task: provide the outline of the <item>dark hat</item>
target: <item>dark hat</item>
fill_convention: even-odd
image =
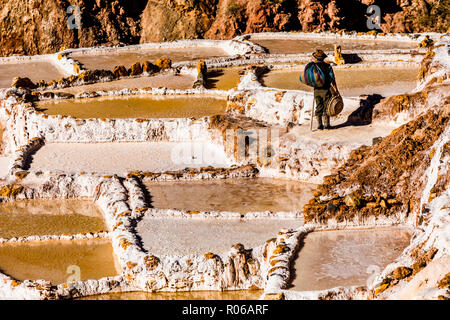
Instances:
[[[318,49],[313,53],[313,57],[319,60],[324,60],[327,56],[324,52],[323,50],[319,49]]]

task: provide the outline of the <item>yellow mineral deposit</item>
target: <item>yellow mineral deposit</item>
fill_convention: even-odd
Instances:
[[[341,46],[337,45],[335,45],[334,50],[335,51],[334,56],[334,61],[337,65],[341,65],[345,64],[345,61],[342,55],[342,50]]]

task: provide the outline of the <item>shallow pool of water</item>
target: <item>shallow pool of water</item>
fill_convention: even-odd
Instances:
[[[205,87],[208,89],[229,90],[236,87],[239,83],[240,78],[240,74],[246,67],[230,67],[228,68],[222,68],[212,69],[208,71],[207,79]]]
[[[54,240],[38,242],[18,243],[5,243],[0,245],[0,268],[1,272],[21,281],[26,280],[37,280],[42,279],[53,282],[51,284],[58,284],[70,281],[77,273],[80,280],[99,279],[103,277],[114,276],[121,272],[114,255],[111,243],[107,240]]]
[[[414,67],[410,68],[383,68],[369,67],[371,68],[339,69],[335,68],[336,81],[342,96],[358,96],[364,94],[379,94],[384,96],[388,96],[405,93],[414,89],[417,83],[418,68]],[[299,76],[303,73],[303,69],[297,69],[295,70],[274,70],[269,72],[263,76],[262,80],[265,86],[273,88],[292,90],[302,90],[312,92],[313,88],[300,83]]]
[[[376,273],[380,273],[388,264],[394,261],[409,244],[411,235],[409,231],[402,229],[387,228],[374,230],[354,230],[314,232],[307,235],[304,240],[294,264],[293,280],[291,290],[301,291],[316,290],[322,290],[339,286],[345,286],[366,285],[368,279]]]
[[[171,89],[181,89],[183,90],[192,88],[195,81],[195,77],[188,75],[159,74],[147,77],[126,78],[108,82],[103,82],[71,87],[55,90],[48,90],[54,92],[65,92],[75,94],[93,91],[108,91],[139,88],[139,89],[148,88],[156,88],[163,87]]]
[[[307,203],[315,189],[316,185],[295,181],[266,178],[259,178],[255,179],[236,179],[189,181],[163,182],[151,182],[145,183],[151,197],[151,205],[156,208],[165,209],[191,210],[198,211],[223,211],[244,213],[268,211],[277,212],[288,212],[292,211],[303,210],[303,205]]]
[[[76,300],[258,300],[264,291],[262,290],[253,290],[251,291],[227,291],[221,292],[209,291],[187,292],[177,292],[173,293],[165,292],[154,293],[146,292],[133,292],[113,293],[83,297]]]
[[[53,115],[61,115],[70,116],[78,118],[179,118],[194,117],[198,118],[217,114],[221,114],[225,112],[227,101],[223,99],[212,97],[188,97],[158,96],[120,96],[118,97],[109,97],[77,99],[64,100],[38,103],[38,108],[42,109],[46,114]]]
[[[212,47],[192,47],[188,48],[174,48],[152,49],[147,49],[128,51],[120,51],[120,49],[116,52],[96,54],[88,53],[89,54],[74,53],[70,56],[79,61],[88,69],[103,69],[112,70],[115,66],[122,65],[128,68],[134,63],[139,62],[149,61],[153,63],[157,59],[165,57],[170,58],[173,62],[188,61],[224,56],[228,55],[224,50]]]
[[[54,199],[50,200],[41,199],[37,200],[23,200],[11,202],[0,203],[0,237],[4,238],[21,237],[36,235],[54,235],[71,234],[106,231],[107,229],[101,213],[94,203],[90,201],[67,199]]]
[[[417,48],[417,43],[413,42],[388,41],[376,40],[351,40],[333,39],[311,40],[307,39],[293,40],[289,39],[285,40],[281,39],[251,39],[251,41],[268,49],[270,54],[289,54],[312,53],[317,49],[321,49],[325,51],[333,51],[335,44],[340,45],[343,51],[368,50],[408,49]]]
[[[0,88],[6,88],[11,86],[12,79],[15,77],[27,77],[36,82],[40,80],[50,81],[51,80],[56,80],[64,76],[63,74],[59,69],[49,62],[41,61],[36,61],[32,62],[28,61],[22,61],[19,63],[0,63]]]

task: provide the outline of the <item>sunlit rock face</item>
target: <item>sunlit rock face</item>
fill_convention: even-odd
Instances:
[[[243,0],[179,0],[175,1],[167,0],[149,1],[145,0],[127,1],[123,0],[109,1],[90,1],[80,0],[75,3],[80,9],[79,20],[74,20],[74,9],[68,9],[72,4],[68,1],[35,0],[31,1],[5,0],[0,5],[0,22],[3,27],[0,31],[0,55],[26,54],[30,55],[57,52],[62,48],[74,48],[101,45],[135,44],[140,42],[169,41],[184,39],[208,38],[215,39],[229,39],[244,33],[284,31],[301,31],[306,32],[344,29],[348,30],[367,31],[367,7],[377,3],[369,0],[328,0],[324,1],[312,0],[257,1]],[[443,1],[429,0],[394,1],[388,7],[383,3],[381,28],[383,32],[415,32],[428,31],[445,32],[449,26],[448,12]],[[79,21],[79,28],[68,28],[68,21],[73,26],[75,21]]]

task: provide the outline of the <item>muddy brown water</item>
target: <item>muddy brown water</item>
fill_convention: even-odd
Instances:
[[[220,68],[212,69],[208,70],[207,78],[205,88],[210,89],[229,90],[236,87],[239,83],[240,78],[240,74],[246,67],[229,67],[227,68]]]
[[[26,280],[37,280],[41,279],[51,281],[53,285],[68,282],[75,277],[83,281],[91,279],[99,279],[103,277],[114,276],[121,272],[113,252],[113,249],[110,241],[105,239],[97,239],[95,240],[53,240],[37,242],[15,243],[6,243],[0,244],[0,271],[5,274],[13,278],[21,281]]]
[[[342,96],[358,96],[364,94],[379,94],[386,96],[405,93],[414,89],[417,83],[418,67],[405,68],[373,67],[368,68],[342,69],[334,69],[337,84]],[[313,88],[300,83],[299,76],[303,73],[303,69],[298,69],[294,70],[274,70],[269,72],[262,77],[263,84],[267,87],[291,90],[300,90],[312,92]]]
[[[375,273],[379,273],[390,263],[394,261],[410,243],[411,233],[407,230],[395,228],[383,228],[383,229],[326,231],[309,233],[305,238],[293,265],[294,269],[291,290],[301,291],[322,290],[339,286],[352,286],[367,285],[368,278],[373,278]]]
[[[71,116],[77,118],[181,118],[191,117],[198,118],[218,114],[222,114],[225,112],[227,100],[215,97],[202,97],[144,96],[113,96],[97,98],[75,99],[48,102],[48,101],[38,103],[37,107],[49,115],[58,115]]]
[[[54,199],[50,200],[42,199],[36,200],[23,200],[11,202],[0,203],[0,238],[24,237],[34,235],[56,235],[86,233],[91,232],[95,233],[107,230],[102,214],[97,206],[91,201],[86,200],[64,199]]]
[[[244,213],[251,212],[260,212],[264,211],[281,212],[302,210],[304,205],[311,198],[316,186],[311,184],[287,180],[267,178],[256,178],[254,179],[236,179],[189,181],[163,182],[147,182],[146,186],[151,197],[151,205],[156,208],[163,209],[193,210],[196,211],[223,211]]]
[[[401,49],[410,49],[417,48],[417,43],[413,42],[390,41],[374,40],[353,40],[331,39],[314,40],[304,39],[296,40],[286,39],[288,40],[280,39],[264,39],[266,40],[251,39],[251,41],[268,49],[270,54],[297,54],[313,52],[317,49],[321,49],[325,51],[333,51],[335,44],[340,45],[343,51],[368,50],[378,50]]]
[[[146,292],[132,292],[112,293],[89,296],[76,299],[79,300],[258,300],[259,298],[264,292],[263,290],[254,290],[250,291],[227,291],[221,292],[211,291],[177,292],[173,293],[165,292],[154,293]]]
[[[6,88],[11,86],[12,79],[15,77],[28,77],[34,82],[41,80],[49,81],[52,80],[56,80],[64,76],[62,72],[50,62],[41,61],[35,62],[23,61],[19,63],[0,63],[0,88]]]
[[[112,70],[115,66],[122,65],[128,68],[134,63],[148,61],[153,62],[161,57],[169,58],[174,62],[198,60],[224,56],[229,56],[223,49],[212,47],[189,47],[187,48],[173,48],[151,49],[145,49],[129,51],[116,52],[97,54],[87,53],[89,54],[74,53],[70,56],[79,61],[88,69],[103,69]]]

